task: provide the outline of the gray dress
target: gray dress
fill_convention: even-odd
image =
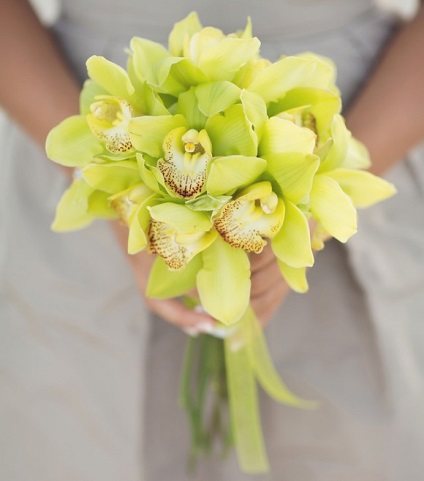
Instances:
[[[84,231],[58,235],[49,231],[56,204],[67,182],[18,127],[9,122],[2,146],[0,173],[0,480],[14,481],[185,481],[191,479],[186,470],[188,435],[185,415],[177,406],[178,380],[186,336],[151,314],[144,307],[124,257],[106,222],[98,222]],[[284,379],[297,394],[320,401],[320,410],[304,411],[282,406],[262,398],[264,429],[273,471],[256,479],[278,481],[421,481],[423,472],[424,420],[424,329],[423,324],[424,306],[424,172],[422,155],[416,149],[405,163],[388,174],[400,190],[395,198],[360,215],[360,231],[349,244],[349,251],[332,241],[319,256],[310,274],[310,293],[290,296],[267,330],[272,355]],[[164,42],[174,22],[196,9],[205,25],[218,26],[228,32],[244,27],[246,16],[251,15],[255,33],[262,41],[262,54],[274,60],[281,54],[309,50],[332,57],[338,65],[340,85],[346,104],[353,98],[391,31],[395,20],[372,7],[371,0],[281,0],[156,1],[64,0],[62,16],[55,29],[61,47],[80,79],[85,78],[85,60],[94,53],[120,63],[126,61],[123,52],[133,34]],[[224,463],[213,460],[203,462],[192,479],[205,480],[240,481],[251,478],[239,473],[234,456]]]

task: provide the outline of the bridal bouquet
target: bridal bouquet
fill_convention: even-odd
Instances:
[[[273,63],[259,56],[260,41],[252,35],[250,20],[243,31],[227,35],[215,28],[203,27],[193,12],[171,30],[168,49],[143,37],[131,39],[127,70],[97,55],[87,59],[88,76],[81,93],[81,114],[66,119],[49,133],[46,152],[53,161],[75,168],[74,180],[59,202],[53,229],[61,231],[83,228],[97,218],[119,218],[129,227],[128,252],[132,255],[144,249],[157,255],[150,276],[147,295],[158,298],[184,296],[196,287],[199,304],[227,330],[224,341],[207,335],[191,341],[186,356],[181,399],[189,414],[193,437],[193,454],[209,447],[217,434],[223,446],[233,441],[243,470],[254,472],[268,469],[258,413],[257,382],[277,401],[307,408],[314,405],[291,395],[272,365],[260,327],[250,306],[250,272],[249,255],[258,254],[269,242],[278,261],[282,275],[293,290],[304,293],[308,287],[305,271],[315,263],[313,251],[321,249],[327,236],[345,242],[357,231],[357,207],[365,207],[393,195],[394,187],[364,170],[370,163],[365,148],[349,134],[341,114],[341,99],[335,84],[335,69],[330,60],[309,53],[284,57]],[[223,422],[229,415],[231,430]],[[208,388],[215,401],[208,402]],[[310,220],[316,225],[311,235]]]

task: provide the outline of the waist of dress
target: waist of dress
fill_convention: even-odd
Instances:
[[[251,17],[253,25],[253,35],[266,42],[272,42],[293,41],[310,37],[330,34],[335,31],[363,22],[367,22],[370,18],[383,14],[374,3],[367,1],[335,3],[323,0],[314,2],[307,1],[285,2],[280,6],[271,8],[261,2],[256,2],[264,8],[255,7],[255,3],[247,2],[251,7],[238,12],[220,12],[213,15],[209,12],[199,11],[199,16],[204,25],[211,25],[221,29],[226,33],[243,29],[246,23],[247,17]],[[140,15],[139,9],[133,12],[120,8],[113,8],[110,4],[103,9],[95,11],[89,10],[65,11],[63,16],[58,21],[56,29],[72,30],[83,36],[91,38],[95,37],[125,42],[133,36],[140,36],[163,44],[167,43],[168,36],[175,22],[184,17],[187,13],[173,11],[162,15],[145,13],[145,15]]]

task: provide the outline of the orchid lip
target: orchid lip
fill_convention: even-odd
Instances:
[[[109,96],[97,96],[98,101],[94,103],[90,106],[91,114],[87,114],[87,121],[90,128],[95,136],[105,143],[107,149],[113,153],[127,153],[134,150],[128,130],[130,120],[133,116],[133,111],[131,106],[125,99]]]
[[[164,154],[164,158],[158,160],[157,165],[163,176],[164,182],[167,188],[176,196],[187,199],[193,199],[205,190],[206,176],[207,166],[212,157],[210,140],[205,130],[199,132],[193,129],[187,130],[183,127],[172,130],[166,137],[163,144]]]
[[[267,243],[266,238],[271,238],[280,230],[284,217],[284,204],[273,192],[261,198],[253,199],[246,198],[248,194],[232,201],[225,205],[215,220],[214,225],[225,241],[234,247],[250,252],[260,253]]]
[[[164,222],[158,221],[152,219],[150,223],[148,235],[149,239],[149,249],[151,253],[159,255],[163,258],[170,270],[182,270],[191,260],[195,255],[209,246],[217,236],[216,231],[211,230],[206,232],[202,231],[183,233]]]

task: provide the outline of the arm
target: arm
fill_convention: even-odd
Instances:
[[[0,53],[2,72],[0,76],[0,105],[18,122],[40,147],[44,148],[45,139],[50,129],[68,116],[78,113],[80,87],[74,77],[57,47],[49,31],[42,26],[26,0],[0,0],[0,43],[3,47]],[[174,300],[165,301],[147,300],[149,307],[168,321],[181,327],[199,326],[205,330],[213,322],[207,314],[193,312]],[[141,294],[144,295],[153,256],[143,253],[128,258]],[[116,222],[111,225],[121,246],[126,250],[128,231]]]
[[[44,147],[45,138],[50,129],[66,117],[77,113],[79,108],[79,92],[80,88],[55,45],[54,40],[49,31],[42,26],[32,9],[25,0],[0,0],[0,36],[2,72],[0,76],[0,104],[26,131],[40,146]]]
[[[354,135],[368,147],[373,163],[371,170],[377,174],[381,174],[400,161],[411,148],[424,138],[424,65],[423,55],[424,43],[424,2],[421,6],[415,19],[401,27],[387,47],[379,63],[347,114],[347,124]]]

